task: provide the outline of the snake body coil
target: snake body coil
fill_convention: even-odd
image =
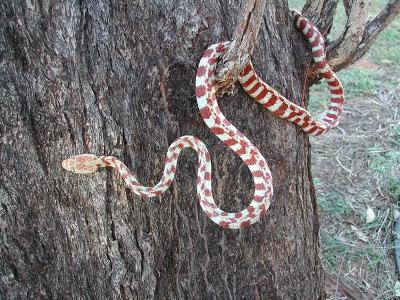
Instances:
[[[67,170],[83,174],[95,172],[99,167],[111,167],[116,168],[130,189],[136,194],[141,196],[152,197],[158,196],[170,187],[175,174],[178,157],[182,150],[189,147],[198,153],[199,165],[197,172],[197,194],[201,207],[209,218],[220,226],[231,229],[244,228],[258,221],[267,210],[269,206],[273,191],[271,174],[265,159],[256,147],[237,129],[226,119],[219,108],[215,93],[215,72],[218,59],[223,55],[229,42],[211,45],[204,53],[196,73],[196,95],[200,113],[205,122],[212,132],[241,158],[252,174],[255,188],[253,198],[248,207],[237,213],[229,213],[220,209],[215,202],[212,194],[211,167],[210,155],[203,142],[192,136],[182,136],[172,143],[167,152],[163,176],[157,185],[153,187],[147,187],[140,184],[135,177],[121,161],[111,156],[98,156],[91,154],[83,154],[72,157],[63,161],[62,166]],[[308,111],[289,101],[264,82],[257,76],[251,63],[246,66],[240,76],[239,80],[246,92],[275,115],[287,120],[299,126],[305,133],[316,136],[324,133],[337,124],[344,102],[343,89],[341,83],[332,71],[326,61],[323,39],[317,28],[295,11],[294,15],[296,27],[303,33],[310,43],[314,62],[321,76],[327,80],[330,92],[332,96],[329,103],[328,111],[323,114],[320,121],[314,120]]]

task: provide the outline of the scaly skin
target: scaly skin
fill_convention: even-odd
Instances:
[[[299,126],[305,133],[313,136],[317,136],[323,134],[333,127],[337,126],[339,117],[343,110],[344,98],[344,93],[342,85],[337,77],[327,63],[323,38],[318,29],[314,26],[297,12],[293,11],[295,23],[296,27],[305,35],[311,46],[313,59],[319,74],[326,79],[331,96],[327,111],[322,114],[319,121],[314,119],[308,111],[288,100],[267,84],[260,79],[255,72],[251,62],[244,69],[239,78],[240,83],[244,89],[249,95],[266,108],[271,111],[274,115],[287,120]]]

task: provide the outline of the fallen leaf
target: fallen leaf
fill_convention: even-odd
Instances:
[[[372,208],[368,206],[366,212],[366,222],[367,224],[372,223],[375,219],[376,217],[374,212]]]

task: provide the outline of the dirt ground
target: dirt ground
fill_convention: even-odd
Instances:
[[[350,91],[347,96],[345,108],[339,126],[321,137],[311,139],[314,181],[316,188],[321,220],[321,238],[322,254],[326,272],[327,292],[331,299],[391,299],[400,294],[400,285],[397,279],[394,257],[392,226],[400,198],[400,81],[392,78],[390,71],[384,69],[378,79],[374,78],[378,84],[373,92],[361,93],[352,93],[353,83],[347,84]],[[364,58],[351,72],[376,71],[381,67]],[[380,84],[386,80],[392,84]]]

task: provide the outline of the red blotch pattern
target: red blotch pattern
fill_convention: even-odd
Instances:
[[[232,213],[221,211],[215,203],[212,197],[211,182],[211,158],[203,143],[199,140],[190,136],[181,137],[168,149],[168,153],[165,159],[165,175],[161,180],[157,188],[152,188],[141,186],[122,162],[113,157],[102,156],[99,160],[93,155],[76,157],[63,162],[63,167],[83,172],[92,170],[95,164],[99,167],[114,166],[131,189],[137,194],[144,197],[151,197],[158,196],[172,184],[178,157],[178,152],[186,147],[191,147],[199,153],[199,168],[196,180],[198,189],[197,193],[200,204],[208,217],[223,228],[245,228],[256,222],[266,211],[269,205],[269,199],[272,195],[271,175],[265,160],[259,152],[223,115],[214,96],[214,83],[210,78],[215,73],[216,63],[226,49],[227,43],[221,43],[212,46],[204,52],[200,65],[196,73],[196,79],[199,83],[196,87],[196,97],[201,100],[200,114],[210,128],[211,132],[218,136],[227,146],[232,148],[242,158],[249,168],[256,182],[254,186],[257,193],[248,207],[240,212]],[[294,124],[301,124],[301,128],[309,134],[318,135],[322,134],[335,125],[340,114],[343,110],[344,92],[340,82],[327,63],[324,58],[321,62],[316,62],[314,66],[323,78],[329,79],[328,83],[332,97],[330,101],[332,105],[328,105],[329,109],[324,121],[331,125],[316,121],[304,109],[293,104],[259,79],[254,72],[248,80],[242,79],[242,86],[249,94],[254,93],[262,86],[262,90],[256,98],[257,101],[266,102],[263,106],[273,111],[274,115],[291,119]],[[313,48],[321,44],[321,50],[313,51],[312,56],[320,59],[325,57],[324,41],[318,30],[306,19],[295,13],[295,21],[299,20],[298,27],[309,40],[316,32],[316,40],[310,43]],[[250,62],[241,73],[242,77],[247,76],[254,71]],[[279,99],[283,103],[277,108],[271,108]],[[310,28],[305,32],[305,27],[310,23]],[[246,89],[251,85],[253,85],[251,89]],[[267,101],[266,96],[271,96]],[[289,109],[290,113],[286,113]]]

